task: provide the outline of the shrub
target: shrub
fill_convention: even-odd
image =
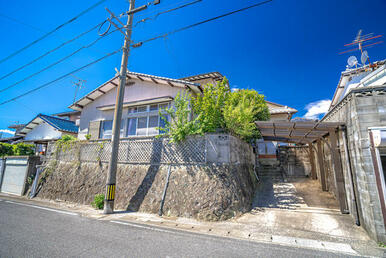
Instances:
[[[99,209],[103,209],[104,205],[104,201],[105,197],[104,194],[97,194],[94,196],[94,200],[91,204],[94,208]]]
[[[174,100],[174,106],[159,112],[161,118],[164,122],[166,126],[159,128],[163,136],[167,135],[171,138],[171,142],[178,142],[185,139],[187,135],[196,134],[198,129],[196,120],[192,120],[191,117],[192,113],[190,109],[190,103],[192,99],[190,94],[178,92]],[[170,117],[170,121],[167,119],[167,115],[171,116]]]
[[[90,140],[91,138],[91,134],[86,134],[85,136],[86,140]]]
[[[193,100],[193,109],[194,113],[197,117],[199,124],[198,133],[202,134],[210,132],[216,132],[217,129],[226,127],[223,114],[223,110],[225,105],[226,100],[231,92],[230,91],[228,85],[228,81],[225,77],[222,81],[217,83],[218,85],[208,84],[204,87],[204,91],[202,95],[197,96],[197,98]]]
[[[14,155],[14,150],[13,145],[6,143],[0,143],[0,155],[1,157],[6,156],[10,156]]]
[[[35,146],[32,144],[19,143],[15,145],[13,145],[13,155],[18,156],[30,156],[35,154]]]
[[[224,119],[226,124],[226,128],[231,132],[246,141],[251,141],[249,140],[260,138],[261,136],[254,122],[268,120],[270,117],[269,109],[264,99],[264,96],[259,94],[254,90],[238,90],[240,91],[233,92],[229,95],[226,101],[224,109]]]

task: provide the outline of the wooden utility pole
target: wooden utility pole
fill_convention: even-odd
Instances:
[[[111,156],[109,162],[106,184],[106,191],[104,205],[104,214],[110,214],[114,212],[114,206],[116,182],[116,176],[118,156],[119,151],[120,131],[122,115],[124,93],[126,84],[127,69],[128,59],[130,51],[133,17],[134,13],[141,11],[146,9],[150,3],[141,6],[135,9],[135,0],[130,0],[130,5],[129,10],[126,14],[128,15],[127,25],[123,25],[119,19],[112,12],[107,9],[111,16],[108,20],[114,26],[125,36],[124,44],[122,50],[123,52],[119,76],[119,83],[117,88],[117,92],[113,123],[112,132],[112,139],[111,143],[112,145]],[[114,19],[127,30],[123,32],[113,20]],[[159,4],[160,0],[154,0],[153,5]]]
[[[116,102],[115,107],[113,124],[112,131],[112,147],[111,156],[109,162],[107,178],[106,183],[106,191],[104,205],[104,214],[110,214],[114,212],[115,187],[116,187],[116,175],[118,155],[119,148],[120,134],[121,121],[122,117],[123,101],[125,87],[126,83],[126,79],[128,59],[130,52],[130,47],[132,30],[133,18],[134,13],[129,13],[135,9],[135,0],[130,0],[130,4],[125,36],[124,43],[122,51],[123,51],[120,70],[119,78],[119,82],[117,90]]]

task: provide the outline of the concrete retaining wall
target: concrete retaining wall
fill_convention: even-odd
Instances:
[[[206,136],[208,143],[206,164],[127,164],[119,163],[117,173],[116,208],[153,213],[158,213],[169,166],[171,166],[171,175],[163,209],[165,215],[191,217],[202,220],[224,220],[250,210],[253,197],[256,180],[254,172],[254,157],[252,148],[247,144],[230,135],[221,134]],[[44,198],[63,200],[85,204],[90,204],[96,194],[104,193],[107,167],[107,163],[99,162],[59,161],[51,159],[41,177],[46,178],[37,196]]]

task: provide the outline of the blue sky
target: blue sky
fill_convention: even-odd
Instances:
[[[304,116],[311,103],[331,99],[338,81],[340,72],[345,69],[347,59],[350,55],[337,55],[344,49],[343,45],[352,41],[359,29],[363,29],[364,33],[386,34],[385,0],[366,1],[362,0],[339,1],[333,0],[275,0],[271,3],[172,35],[167,38],[153,41],[133,50],[129,59],[129,69],[133,71],[175,78],[213,71],[219,71],[229,79],[231,87],[254,89],[265,95],[267,100],[290,106],[298,110],[297,116]],[[96,0],[16,1],[0,0],[0,30],[2,34],[0,53],[0,59],[15,51],[66,21],[93,4]],[[75,88],[72,83],[77,79],[70,77],[16,101],[0,106],[0,129],[6,129],[9,124],[29,122],[37,113],[50,114],[67,110],[74,98]],[[236,9],[258,2],[250,0],[230,1],[204,0],[197,4],[172,13],[161,15],[156,19],[136,26],[133,33],[133,40],[138,41]],[[90,28],[108,17],[105,6],[117,14],[128,9],[128,2],[124,0],[107,0],[103,4],[34,46],[0,65],[0,75],[4,75],[61,43]],[[116,33],[101,40],[92,47],[82,51],[66,61],[6,91],[0,93],[0,102],[6,100],[58,77],[121,47],[123,40],[121,33]],[[119,68],[122,55],[118,54],[74,75],[87,81],[78,94],[78,99],[115,75],[115,67]],[[37,71],[97,38],[95,31],[37,62],[33,65],[0,81],[0,90]],[[135,21],[190,1],[161,0],[161,4],[150,7],[136,16]],[[372,61],[386,58],[386,43],[368,49]],[[147,3],[142,0],[137,0],[137,6]],[[358,52],[353,52],[359,57]]]

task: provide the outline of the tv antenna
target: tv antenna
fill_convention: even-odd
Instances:
[[[354,46],[357,45],[357,47],[353,49],[351,49],[338,53],[342,54],[359,50],[361,53],[361,61],[364,66],[368,60],[370,68],[372,65],[370,61],[369,56],[366,50],[363,50],[372,47],[379,44],[383,43],[383,41],[379,41],[371,43],[371,41],[383,37],[383,35],[375,35],[374,37],[374,33],[370,33],[365,35],[362,35],[362,30],[360,29],[357,34],[357,35],[354,40],[350,43],[343,45],[346,47]]]
[[[350,56],[347,61],[349,67],[351,67],[355,66],[357,69],[358,62],[357,58],[354,56]]]
[[[73,81],[72,84],[75,85],[75,91],[74,95],[73,104],[75,103],[77,94],[80,89],[83,88],[84,83],[88,82],[87,81],[80,78],[72,74],[70,75],[73,76],[76,80],[77,81]]]

